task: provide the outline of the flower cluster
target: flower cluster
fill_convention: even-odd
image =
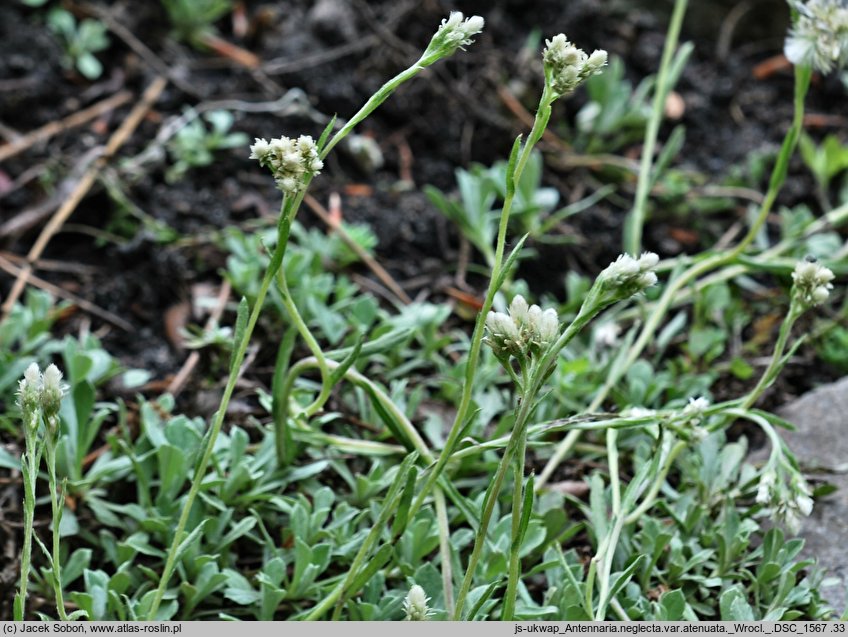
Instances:
[[[428,65],[443,57],[451,55],[457,50],[473,43],[472,37],[482,32],[484,25],[484,18],[475,15],[465,19],[462,12],[455,11],[450,13],[448,18],[442,20],[441,25],[432,39],[421,59],[423,64]]]
[[[546,76],[550,77],[552,87],[560,96],[568,94],[575,90],[577,86],[590,76],[599,73],[607,62],[607,52],[603,50],[595,50],[590,56],[571,43],[564,34],[559,34],[546,41],[546,48],[543,53],[543,59],[546,70]]]
[[[599,277],[606,288],[611,289],[619,298],[627,298],[657,283],[657,276],[652,270],[659,261],[658,255],[651,252],[645,252],[637,259],[623,253],[603,271]]]
[[[785,42],[784,51],[787,58],[794,64],[809,65],[823,73],[829,73],[833,67],[844,67],[848,62],[848,6],[841,0],[809,0],[805,3],[800,0],[788,0],[799,16],[793,25]]]
[[[555,341],[559,333],[559,321],[555,309],[542,310],[538,305],[529,306],[523,296],[517,294],[511,302],[508,314],[490,311],[486,319],[486,327],[489,333],[485,340],[499,358],[507,358],[511,356],[522,359],[532,354],[537,354]]]
[[[317,175],[323,167],[323,163],[319,156],[317,147],[312,137],[303,135],[296,139],[284,137],[268,141],[262,138],[256,138],[254,144],[250,146],[251,152],[250,159],[257,159],[261,165],[270,169],[275,179],[278,188],[286,195],[294,195],[304,188],[304,177],[308,174]]]
[[[801,475],[795,469],[791,470],[792,477],[788,480],[788,484],[777,465],[769,465],[763,472],[759,480],[756,498],[756,502],[772,508],[775,516],[792,534],[797,534],[800,529],[802,518],[810,515],[814,504],[810,487]]]
[[[53,433],[58,429],[58,414],[62,399],[68,387],[62,381],[62,374],[56,365],[52,364],[48,366],[42,374],[37,363],[32,363],[25,371],[23,379],[19,381],[18,398],[18,404],[23,413],[25,425],[31,429],[37,428],[39,410],[43,413],[49,430]]]
[[[834,278],[834,273],[829,269],[819,264],[814,257],[807,257],[804,261],[798,262],[792,275],[793,283],[793,295],[806,307],[811,307],[819,305],[826,301],[829,296],[829,290],[833,288],[831,282]]]
[[[416,584],[411,587],[403,602],[403,606],[405,614],[405,620],[410,621],[427,621],[432,612],[428,607],[429,598],[422,587]]]

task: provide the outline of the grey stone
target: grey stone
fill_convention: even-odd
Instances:
[[[777,414],[796,425],[797,432],[781,431],[782,435],[795,455],[808,480],[833,484],[838,490],[833,494],[817,499],[811,516],[803,522],[800,535],[806,539],[802,556],[814,558],[827,570],[827,577],[838,579],[838,584],[822,588],[822,596],[839,612],[845,609],[848,595],[848,377],[810,392],[779,410]]]

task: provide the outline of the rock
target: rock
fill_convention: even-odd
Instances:
[[[840,583],[822,589],[822,595],[839,613],[845,609],[848,598],[848,551],[845,546],[848,541],[848,378],[814,390],[781,409],[777,414],[797,426],[796,432],[780,431],[797,458],[804,473],[811,482],[828,482],[839,489],[833,494],[817,499],[812,515],[803,522],[800,534],[806,540],[802,556],[817,559],[819,564],[827,570],[827,578],[836,578]]]

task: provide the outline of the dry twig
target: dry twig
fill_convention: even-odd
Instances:
[[[93,119],[128,102],[133,95],[128,91],[121,91],[93,105],[74,113],[58,121],[52,121],[0,148],[0,162],[5,160],[23,151],[37,143],[42,142],[64,131],[80,126]]]
[[[385,269],[363,248],[353,240],[340,223],[334,220],[333,216],[311,195],[306,195],[304,201],[311,210],[331,229],[338,234],[342,240],[365,264],[392,293],[404,304],[410,304],[412,300],[403,289]]]

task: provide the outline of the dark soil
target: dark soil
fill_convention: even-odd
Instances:
[[[135,220],[133,233],[122,233],[128,216],[98,182],[42,256],[57,262],[90,266],[86,273],[39,270],[37,275],[132,323],[128,332],[78,310],[59,322],[68,333],[90,328],[125,366],[148,369],[162,382],[178,370],[186,357],[168,338],[164,315],[186,298],[195,282],[220,282],[226,256],[216,241],[216,232],[233,224],[248,227],[257,217],[275,214],[280,194],[244,148],[219,152],[212,166],[192,170],[176,183],[165,182],[166,154],[155,141],[165,125],[189,108],[204,108],[212,102],[266,103],[301,90],[307,104],[298,110],[259,113],[226,105],[236,116],[234,129],[255,137],[308,134],[317,136],[330,116],[349,117],[386,80],[413,61],[450,9],[484,15],[487,29],[473,46],[400,88],[358,131],[378,142],[386,163],[372,171],[340,148],[310,191],[322,203],[334,192],[342,193],[344,220],[369,223],[379,238],[378,259],[413,295],[444,298],[441,282],[457,269],[460,236],[420,191],[427,183],[452,192],[455,168],[506,159],[515,136],[528,130],[497,94],[506,85],[528,112],[533,112],[540,87],[540,65],[525,47],[535,30],[544,38],[563,31],[584,49],[604,48],[623,59],[628,78],[635,84],[658,69],[671,3],[630,0],[459,1],[455,5],[437,0],[334,0],[271,2],[245,1],[246,31],[227,18],[216,24],[221,37],[259,56],[264,66],[252,71],[228,59],[175,42],[159,2],[91,0],[153,52],[143,57],[114,32],[109,50],[97,55],[104,65],[103,77],[91,83],[63,66],[61,44],[44,26],[44,12],[11,0],[0,4],[0,140],[7,142],[127,88],[135,95],[129,103],[87,125],[57,135],[0,164],[0,226],[13,219],[33,217],[30,226],[0,235],[0,254],[25,255],[44,224],[164,65],[172,79],[152,110],[103,173],[118,177],[127,200],[151,219],[174,230],[181,240],[165,244]],[[694,41],[695,50],[676,89],[686,107],[680,118],[663,126],[660,139],[666,139],[674,125],[686,126],[686,142],[676,164],[705,183],[720,182],[736,165],[745,173],[750,157],[777,149],[792,117],[792,69],[780,69],[756,80],[754,66],[780,53],[789,13],[784,0],[760,0],[743,12],[735,1],[692,3],[681,39]],[[572,218],[559,231],[577,238],[565,246],[532,245],[538,255],[523,264],[521,274],[535,291],[564,296],[564,275],[570,270],[594,275],[621,252],[622,223],[636,184],[632,176],[623,176],[617,197]],[[718,213],[694,219],[684,195],[655,208],[645,233],[645,246],[667,256],[708,247],[745,213],[745,201]],[[838,376],[802,347],[764,404],[770,408]],[[544,141],[540,146],[547,156],[545,183],[556,187],[566,203],[587,195],[598,183],[600,168],[562,168],[562,151]],[[833,104],[845,104],[845,88],[834,78],[816,78],[807,102],[809,113],[833,114]],[[813,185],[797,157],[778,204],[814,203]],[[581,92],[557,105],[550,128],[566,141],[586,96]],[[64,0],[60,4],[81,19],[92,14],[91,4]],[[194,386],[194,395],[182,398],[200,414],[209,391]],[[729,383],[715,388],[716,398],[735,396],[746,388]],[[19,503],[18,490],[8,487],[0,493],[0,504]],[[14,572],[0,570],[0,600],[14,579]],[[6,297],[15,278],[0,273],[0,297]],[[636,160],[641,146],[635,144],[614,152]],[[480,295],[485,281],[469,275],[470,293]],[[749,186],[762,192],[766,178],[749,177]],[[307,225],[321,224],[304,208],[300,219]],[[259,359],[257,367],[273,363],[273,352]],[[830,133],[828,120],[813,133]],[[694,242],[683,238],[694,229]]]
[[[514,137],[527,129],[498,97],[497,88],[506,84],[531,113],[539,90],[539,64],[523,48],[536,28],[545,37],[563,30],[585,49],[603,48],[623,58],[629,79],[636,83],[657,69],[671,3],[577,0],[475,2],[330,0],[244,3],[248,29],[236,31],[230,18],[216,25],[224,38],[258,55],[264,66],[253,71],[210,52],[202,52],[174,41],[160,3],[119,1],[95,5],[140,39],[169,70],[173,79],[149,115],[109,165],[118,168],[126,196],[142,211],[187,240],[164,246],[146,229],[115,243],[101,238],[119,213],[119,206],[97,185],[50,244],[44,258],[94,266],[94,274],[39,274],[133,323],[132,334],[92,319],[110,351],[129,366],[148,368],[162,379],[177,370],[185,357],[168,343],[162,318],[165,310],[185,299],[193,282],[218,279],[225,257],[212,241],[216,230],[276,211],[278,192],[243,149],[219,152],[214,166],[192,170],[177,183],[165,184],[163,153],[129,171],[120,163],[149,147],[166,121],[187,109],[226,99],[266,103],[299,88],[308,98],[308,114],[256,113],[237,110],[234,129],[255,137],[305,133],[317,135],[329,115],[349,116],[388,78],[412,61],[450,8],[484,15],[487,29],[473,47],[405,85],[366,122],[359,133],[375,138],[386,160],[381,169],[369,172],[343,151],[333,158],[311,192],[322,202],[332,192],[342,192],[345,220],[369,223],[379,237],[378,258],[401,282],[410,281],[409,294],[439,295],[434,283],[457,267],[458,234],[421,194],[420,187],[430,183],[446,191],[454,189],[454,169],[476,162],[488,165],[507,156]],[[695,3],[682,37],[695,43],[695,51],[677,88],[686,108],[681,118],[663,128],[662,140],[676,123],[686,127],[686,142],[679,159],[680,167],[704,175],[704,181],[719,180],[756,153],[777,149],[791,117],[792,70],[779,70],[760,80],[752,78],[753,66],[780,52],[789,14],[783,0],[763,0],[739,16],[732,2]],[[0,6],[0,130],[6,140],[63,117],[126,87],[138,96],[157,74],[149,58],[142,58],[113,33],[109,50],[99,54],[105,74],[92,84],[62,66],[62,48],[43,24],[44,12],[11,1]],[[4,162],[0,168],[0,222],[33,212],[73,181],[74,172],[125,118],[133,102],[86,126],[62,133]],[[635,180],[625,178],[615,203],[604,202],[572,219],[564,229],[579,239],[564,247],[535,246],[539,256],[525,263],[523,273],[534,289],[562,296],[565,271],[597,272],[620,252],[622,222]],[[657,210],[646,231],[645,246],[668,256],[708,245],[744,213],[745,204],[693,223],[700,236],[694,245],[680,241],[675,229],[690,228],[692,221],[678,216],[687,200]],[[595,181],[593,170],[549,168],[546,178],[568,202]],[[827,106],[844,97],[844,88],[834,80],[816,80],[808,101],[810,112],[827,112]],[[798,164],[781,197],[782,205],[812,200],[812,184]],[[556,106],[551,129],[564,135],[586,98],[580,93]],[[23,256],[46,216],[35,227],[0,237],[0,249]],[[804,370],[781,396],[799,393],[831,373],[811,374]],[[80,18],[91,14],[91,5],[68,1],[61,4]],[[542,143],[552,166],[558,166],[555,147]],[[3,274],[0,293],[7,294],[13,278]],[[617,151],[637,159],[639,145]],[[471,277],[472,292],[479,292],[482,282]],[[402,180],[409,170],[415,188]],[[318,223],[304,210],[303,222]],[[64,329],[76,330],[75,318]]]

